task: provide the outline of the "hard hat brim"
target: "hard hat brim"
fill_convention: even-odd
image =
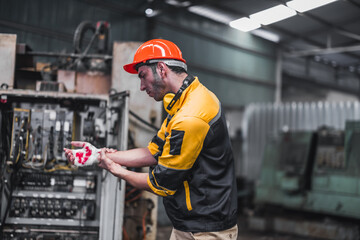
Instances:
[[[124,70],[129,73],[132,74],[137,74],[138,72],[135,67],[138,63],[129,63],[131,64],[127,64],[123,66]]]

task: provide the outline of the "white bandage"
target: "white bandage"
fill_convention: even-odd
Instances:
[[[84,167],[82,166],[87,166],[100,163],[99,162],[98,160],[98,156],[100,155],[101,150],[99,149],[98,149],[89,143],[85,143],[82,149],[72,150],[72,153],[75,158],[74,163],[75,166]]]

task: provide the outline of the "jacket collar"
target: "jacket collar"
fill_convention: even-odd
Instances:
[[[170,103],[171,103],[174,98],[176,94],[172,93],[169,93],[164,96],[163,101],[164,107],[167,112],[172,116],[173,115],[182,107],[189,92],[190,92],[197,87],[200,83],[197,77],[194,77],[194,79],[192,83],[186,88],[185,88],[181,94],[181,95],[178,100],[174,101],[176,102],[171,104],[173,104],[169,111],[168,107]]]

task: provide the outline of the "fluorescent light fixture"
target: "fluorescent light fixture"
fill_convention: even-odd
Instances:
[[[176,7],[187,7],[191,5],[191,2],[190,1],[186,1],[170,0],[165,0],[166,3],[170,5],[172,5]]]
[[[229,13],[221,11],[220,11],[217,9],[211,7],[199,5],[194,5],[196,6],[191,6],[187,9],[191,12],[198,15],[211,19],[215,21],[228,24],[228,23],[234,19],[234,17],[230,16],[229,17]]]
[[[284,5],[277,5],[277,6],[258,12],[254,14],[250,15],[250,19],[256,21],[261,24],[266,25],[273,24],[271,23],[277,22],[290,17],[296,15],[296,11],[287,7]]]
[[[272,32],[262,29],[257,29],[253,31],[252,30],[251,34],[255,35],[264,39],[277,43],[280,41],[280,36]]]
[[[229,25],[234,28],[244,32],[252,31],[253,30],[261,27],[262,26],[258,23],[246,17],[244,17],[230,22]]]
[[[333,2],[338,0],[294,0],[286,3],[287,6],[299,12],[303,12],[308,11]]]

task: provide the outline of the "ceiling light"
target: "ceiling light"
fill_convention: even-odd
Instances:
[[[229,25],[234,28],[240,30],[244,32],[252,31],[253,30],[261,27],[262,26],[258,23],[246,17],[244,17],[230,22]]]
[[[154,10],[150,8],[147,8],[145,11],[146,17],[150,17],[149,18],[157,16],[160,12],[158,11],[160,10]]]
[[[312,9],[325,5],[338,0],[294,0],[286,3],[287,6],[299,12],[303,12],[308,11]]]
[[[199,5],[194,5],[196,6],[191,6],[187,9],[191,12],[201,16],[206,17],[215,21],[227,24],[235,18],[228,14],[230,13],[222,11],[219,10],[211,7]]]
[[[256,21],[261,24],[266,25],[271,24],[273,23],[290,17],[296,15],[296,11],[287,7],[283,5],[277,5],[277,6],[258,12],[254,14],[250,15],[250,19]]]
[[[265,29],[257,29],[251,32],[251,34],[252,34],[265,39],[273,42],[278,43],[280,40],[280,36],[272,32],[264,30]]]
[[[152,14],[153,14],[154,11],[152,10],[154,9],[148,8],[145,10],[145,14],[148,16]]]
[[[172,5],[176,7],[187,7],[191,5],[191,2],[190,1],[186,1],[170,0],[166,0],[165,2],[170,5]]]

